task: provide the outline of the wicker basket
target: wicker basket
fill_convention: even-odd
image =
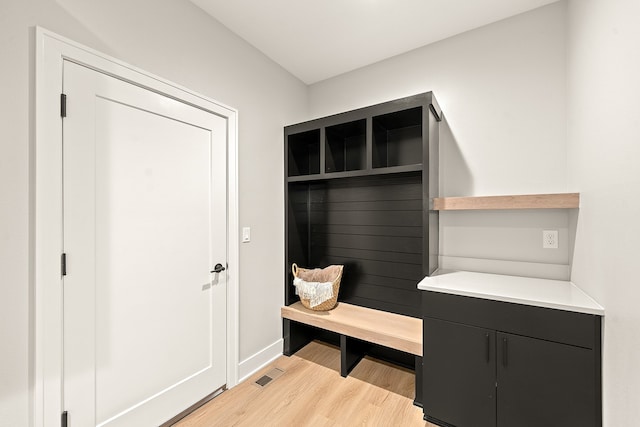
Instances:
[[[311,310],[318,311],[327,311],[332,309],[336,306],[337,302],[339,289],[342,275],[343,271],[343,266],[339,266],[339,271],[337,277],[333,281],[333,297],[327,300],[316,306],[312,307],[310,305],[310,301],[307,299],[301,297],[300,300],[303,306]],[[294,278],[298,278],[301,273],[303,274],[306,272],[312,270],[298,267],[294,262],[292,266],[292,271]]]

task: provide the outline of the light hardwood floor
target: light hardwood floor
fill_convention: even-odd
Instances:
[[[361,426],[438,427],[422,420],[422,409],[413,405],[414,391],[414,372],[375,359],[365,358],[358,364],[347,378],[340,377],[340,353],[338,348],[319,342],[312,342],[291,357],[282,356],[265,368],[234,388],[225,392],[177,423],[175,427],[234,426]],[[262,388],[255,384],[256,380],[275,367],[285,372]]]

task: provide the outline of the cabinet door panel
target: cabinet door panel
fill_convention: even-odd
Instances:
[[[594,427],[596,418],[596,378],[594,352],[588,349],[505,333],[497,333],[498,407],[498,427],[551,427],[555,426],[570,427]]]
[[[439,320],[425,318],[423,328],[424,339],[423,368],[423,402],[424,412],[430,420],[443,422],[458,427],[494,427],[496,423],[495,377],[496,373],[495,352],[495,331]]]

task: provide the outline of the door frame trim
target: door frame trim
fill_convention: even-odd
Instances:
[[[60,258],[63,246],[62,209],[62,120],[60,116],[60,95],[63,91],[62,62],[69,60],[114,77],[171,97],[227,119],[228,138],[227,177],[228,216],[227,233],[228,240],[227,309],[227,389],[238,383],[239,349],[239,230],[238,177],[238,111],[214,100],[37,26],[35,32],[36,53],[35,94],[35,175],[34,286],[32,320],[33,366],[32,380],[34,425],[39,427],[59,425],[63,397],[62,346],[62,279],[60,269]]]

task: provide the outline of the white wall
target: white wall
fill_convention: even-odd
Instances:
[[[640,418],[640,370],[638,363],[640,352],[640,289],[637,278],[637,267],[640,254],[640,201],[638,197],[640,186],[640,102],[640,25],[640,2],[632,0],[569,0],[568,7],[568,180],[570,189],[581,192],[581,206],[577,221],[576,240],[572,279],[605,306],[603,371],[604,389],[604,425],[612,427],[637,425]]]
[[[372,65],[310,86],[310,112],[314,118],[422,92],[433,91],[443,110],[445,119],[441,124],[441,153],[440,174],[441,196],[547,193],[566,191],[565,50],[565,3],[559,2],[426,46]],[[441,236],[440,253],[457,266],[470,269],[547,277],[568,278],[571,243],[567,211],[545,212],[521,211],[508,213],[444,212],[440,214]],[[558,229],[561,237],[559,250],[542,249],[542,232],[544,228]]]
[[[241,245],[241,361],[280,339],[279,307],[282,300],[282,255],[282,125],[433,89],[446,115],[442,127],[442,196],[579,191],[582,199],[578,217],[559,212],[486,213],[480,216],[461,212],[441,214],[441,232],[450,238],[441,249],[452,257],[564,264],[573,257],[572,279],[605,306],[604,405],[605,426],[627,426],[639,418],[640,372],[635,363],[640,350],[639,288],[635,286],[633,266],[638,255],[640,203],[635,195],[640,179],[636,164],[640,154],[639,105],[634,98],[640,91],[639,31],[634,18],[640,15],[640,4],[632,0],[571,0],[550,5],[416,50],[308,87],[309,111],[305,86],[185,0],[3,0],[0,4],[0,94],[0,316],[0,426],[27,426],[29,413],[30,307],[30,238],[32,167],[32,25],[42,26],[240,109],[240,224],[252,227],[252,243]],[[570,242],[556,253],[542,252],[536,242],[540,227],[564,229]],[[477,243],[479,237],[491,235],[497,239],[485,248]]]
[[[372,65],[310,86],[310,114],[315,117],[428,91],[433,91],[446,116],[445,143],[443,156],[442,175],[443,193],[448,196],[565,190],[565,81],[564,4],[557,3],[429,45]]]
[[[0,5],[0,52],[2,56],[0,73],[0,304],[0,426],[27,426],[30,411],[28,399],[31,319],[30,304],[32,288],[30,284],[30,216],[32,212],[30,187],[33,183],[32,153],[33,63],[33,25],[39,25],[239,109],[239,147],[240,225],[252,226],[252,243],[241,245],[240,319],[240,360],[245,359],[282,338],[279,309],[283,301],[283,205],[283,126],[307,118],[307,95],[305,85],[186,0],[1,0]]]

